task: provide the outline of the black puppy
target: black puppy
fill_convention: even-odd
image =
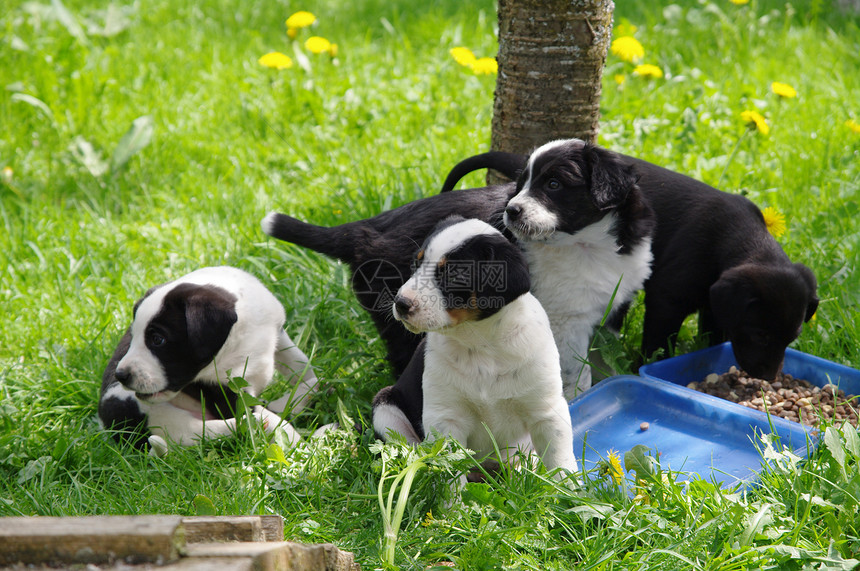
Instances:
[[[642,351],[648,357],[661,348],[668,357],[668,351],[686,316],[698,310],[700,314],[700,331],[709,335],[710,343],[730,340],[739,366],[754,376],[771,380],[780,371],[786,346],[799,336],[802,324],[810,319],[818,306],[816,278],[806,266],[791,261],[768,231],[759,208],[744,197],[720,191],[697,180],[636,158],[618,155],[623,163],[633,167],[639,176],[638,185],[656,214],[657,224],[652,243],[653,263],[651,276],[645,283],[645,312]],[[510,153],[488,153],[469,158],[455,166],[443,185],[442,193],[452,190],[459,179],[472,170],[492,168],[511,178],[518,177],[527,164],[527,157]]]
[[[745,197],[720,191],[694,179],[637,159],[630,159],[641,176],[640,183],[657,215],[658,224],[653,243],[654,263],[652,275],[646,286],[643,350],[647,356],[661,348],[667,348],[670,338],[678,332],[686,316],[700,309],[700,330],[709,334],[712,343],[730,339],[739,366],[755,377],[772,380],[781,369],[786,346],[799,336],[802,324],[811,318],[818,306],[816,278],[804,264],[792,262],[769,232],[760,209]]]

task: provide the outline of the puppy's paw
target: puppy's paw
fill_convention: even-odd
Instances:
[[[275,435],[276,439],[280,443],[285,443],[291,446],[297,444],[301,439],[301,435],[292,425],[277,414],[263,407],[258,407],[254,409],[254,414],[266,431]]]
[[[277,431],[287,443],[294,446],[300,442],[302,438],[298,431],[288,422],[284,421],[278,426]]]
[[[150,447],[149,454],[151,456],[160,458],[165,456],[168,452],[168,445],[163,437],[156,435],[151,435],[148,439],[148,443]]]
[[[327,433],[331,431],[336,430],[340,428],[340,424],[338,422],[334,422],[321,426],[315,430],[311,436],[311,438],[317,438],[321,437]]]
[[[261,406],[256,406],[251,409],[252,416],[265,431],[270,433],[274,431],[282,421],[282,418],[277,414]]]

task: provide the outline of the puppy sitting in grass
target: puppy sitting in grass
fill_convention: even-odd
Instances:
[[[545,311],[531,293],[527,264],[520,250],[494,228],[479,220],[452,216],[440,222],[416,255],[413,275],[398,291],[393,304],[393,316],[412,332],[428,332],[396,384],[380,391],[373,401],[373,426],[383,440],[393,431],[402,434],[411,442],[418,442],[435,433],[453,438],[482,457],[494,453],[496,444],[505,457],[520,449],[535,450],[548,469],[576,470],[569,411],[563,395],[559,356]]]

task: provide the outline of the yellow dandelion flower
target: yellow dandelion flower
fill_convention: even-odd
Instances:
[[[286,26],[291,29],[298,29],[310,26],[317,21],[315,15],[307,11],[298,11],[291,15],[286,21]]]
[[[304,45],[307,50],[314,54],[318,54],[330,52],[331,48],[331,43],[325,38],[318,36],[312,36],[306,40]]]
[[[633,71],[633,74],[643,77],[650,77],[659,78],[663,77],[663,73],[662,69],[657,66],[650,64],[642,64],[636,66]]]
[[[741,118],[749,125],[754,126],[762,135],[769,135],[770,128],[765,119],[761,114],[756,111],[743,111],[741,114]]]
[[[11,166],[5,166],[0,173],[0,180],[7,184],[11,184],[14,176],[14,172]]]
[[[797,96],[797,91],[790,85],[784,83],[778,82],[772,82],[771,87],[771,91],[775,94],[782,97],[787,98],[793,98]]]
[[[469,48],[463,47],[454,47],[449,52],[455,61],[459,64],[468,67],[472,65],[477,59],[473,52]]]
[[[750,0],[730,0],[731,3],[737,5],[743,5],[748,4]]]
[[[333,58],[337,56],[338,54],[338,45],[333,43],[330,46],[329,50],[328,50],[331,57]]]
[[[787,228],[784,214],[775,208],[773,207],[768,207],[761,211],[767,228],[774,238],[779,238],[784,234]]]
[[[485,57],[477,59],[468,66],[476,75],[485,75],[496,74],[498,71],[498,65],[495,58]]]
[[[644,49],[641,43],[632,36],[622,36],[612,41],[610,48],[612,54],[627,62],[636,62],[644,56]]]
[[[612,77],[616,83],[616,84],[621,85],[626,82],[627,76],[623,74],[616,74]]]
[[[860,134],[860,123],[852,119],[850,119],[845,122],[845,124],[852,132],[856,134]]]
[[[614,450],[609,450],[607,454],[607,460],[609,467],[609,474],[614,484],[620,485],[623,480],[624,474],[619,453]]]
[[[258,63],[266,67],[277,69],[287,69],[292,67],[293,63],[291,58],[280,52],[270,52],[259,58]]]

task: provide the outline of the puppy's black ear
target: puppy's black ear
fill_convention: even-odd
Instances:
[[[809,289],[808,300],[804,321],[809,321],[815,313],[819,304],[819,300],[816,293],[817,287],[817,281],[812,271],[807,267],[800,263],[794,263],[794,268],[806,284]]]
[[[710,287],[709,294],[711,312],[717,327],[727,333],[739,325],[747,307],[754,301],[752,291],[747,282],[742,276],[730,270],[726,272]]]
[[[235,309],[236,299],[230,292],[216,286],[207,285],[183,284],[174,289],[174,292],[188,286],[187,293],[184,297],[185,309],[186,329],[194,359],[199,363],[210,363],[223,345],[238,317]]]
[[[512,300],[530,291],[531,287],[529,269],[526,261],[523,255],[519,251],[516,260],[510,263],[509,280],[509,289],[511,293],[511,300]]]
[[[632,165],[623,165],[616,154],[596,146],[587,145],[585,149],[585,155],[590,164],[591,172],[591,192],[596,206],[601,210],[611,209],[617,207],[623,203],[638,181],[638,177]]]
[[[494,269],[504,274],[490,275],[485,276],[485,282],[497,284],[496,291],[504,300],[505,305],[529,291],[531,287],[529,269],[524,256],[517,246],[503,239],[498,242],[490,245],[492,250],[484,259],[493,261],[493,265],[487,268],[490,272]],[[494,281],[497,276],[500,281]]]

